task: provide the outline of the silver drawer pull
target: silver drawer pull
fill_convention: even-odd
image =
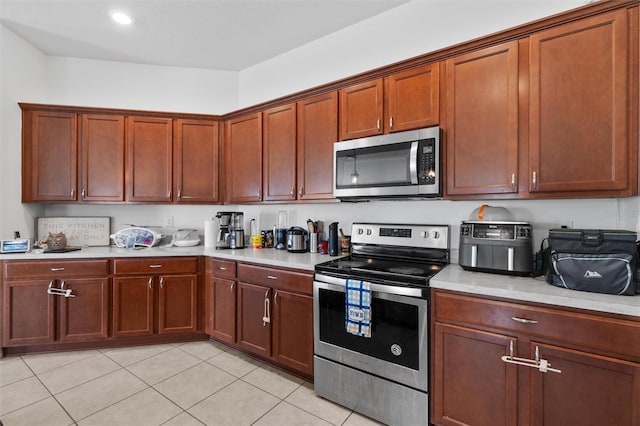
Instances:
[[[160,268],[164,265],[158,264],[152,264],[148,266],[151,268]]]
[[[277,276],[269,275],[266,277],[271,280],[277,280],[278,278]]]
[[[227,267],[220,266],[219,268],[218,266],[218,270],[225,271],[227,270]]]
[[[50,271],[55,272],[65,271],[64,270],[66,269],[63,267],[59,267],[55,268],[50,268]]]
[[[539,322],[536,320],[532,320],[524,318],[516,317],[511,317],[512,320],[525,324],[536,324]]]

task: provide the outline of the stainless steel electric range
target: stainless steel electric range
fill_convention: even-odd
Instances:
[[[354,223],[352,227],[352,252],[350,256],[333,260],[316,266],[314,282],[314,385],[317,394],[387,424],[428,425],[429,363],[429,279],[449,263],[449,227],[445,225],[422,225],[363,223]]]

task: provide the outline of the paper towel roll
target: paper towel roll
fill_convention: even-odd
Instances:
[[[207,248],[214,247],[216,242],[215,227],[215,222],[212,220],[205,220],[204,225],[204,246]]]

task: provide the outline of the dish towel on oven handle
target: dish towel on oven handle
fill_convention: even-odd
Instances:
[[[364,281],[348,279],[346,285],[346,290],[345,323],[346,331],[352,334],[369,338],[371,337],[371,296],[370,283]]]

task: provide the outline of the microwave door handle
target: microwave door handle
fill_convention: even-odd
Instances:
[[[409,166],[411,184],[416,185],[418,184],[418,169],[417,165],[418,149],[419,141],[415,141],[411,143],[410,153]]]

